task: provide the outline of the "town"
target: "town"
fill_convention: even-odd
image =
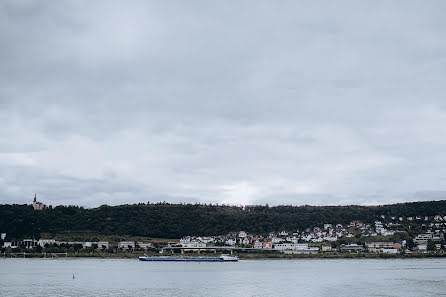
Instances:
[[[125,240],[113,242],[109,241],[59,241],[51,238],[8,240],[6,232],[1,234],[1,252],[5,255],[41,253],[55,254],[102,253],[150,252],[157,253],[192,253],[214,252],[227,250],[231,252],[244,253],[256,253],[263,252],[287,254],[356,254],[360,253],[375,254],[444,254],[444,234],[446,227],[446,216],[436,215],[432,217],[425,216],[403,217],[387,217],[383,215],[380,220],[372,223],[364,223],[360,221],[352,221],[347,225],[327,223],[320,227],[309,228],[301,230],[273,232],[266,234],[253,234],[244,231],[232,232],[228,234],[215,236],[186,236],[176,241],[160,240]]]

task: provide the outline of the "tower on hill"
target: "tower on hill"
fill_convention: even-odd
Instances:
[[[46,208],[46,205],[42,203],[37,201],[36,194],[36,192],[34,198],[33,202],[33,206],[34,210],[42,210]]]

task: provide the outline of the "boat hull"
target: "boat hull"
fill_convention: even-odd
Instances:
[[[139,260],[142,261],[164,262],[235,262],[239,260],[234,259],[228,260],[220,258],[191,258],[171,257],[139,257]]]

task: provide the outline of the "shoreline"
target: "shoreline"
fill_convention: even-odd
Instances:
[[[433,258],[442,258],[446,257],[446,254],[431,253],[421,254],[417,253],[409,254],[367,254],[363,253],[353,254],[343,254],[339,253],[325,254],[272,254],[265,255],[253,254],[240,254],[234,253],[234,256],[238,256],[240,260],[285,260],[308,259],[410,259]],[[144,253],[117,253],[113,254],[99,253],[90,254],[82,253],[62,255],[53,255],[50,253],[45,254],[43,253],[24,253],[9,254],[7,253],[0,256],[0,258],[7,259],[29,259],[33,258],[48,259],[86,258],[107,259],[133,259],[137,260],[139,257],[144,255]],[[199,257],[209,257],[212,255],[206,254],[200,254]],[[198,254],[185,254],[182,256],[192,256],[196,257]],[[155,254],[149,253],[150,256],[162,256],[159,254]],[[173,254],[163,254],[163,256],[169,256]]]

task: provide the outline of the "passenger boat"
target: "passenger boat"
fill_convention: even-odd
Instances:
[[[156,261],[177,262],[236,262],[240,259],[236,256],[231,256],[223,254],[219,257],[172,257],[168,256],[150,257],[146,255],[139,257],[140,262],[141,261]]]

